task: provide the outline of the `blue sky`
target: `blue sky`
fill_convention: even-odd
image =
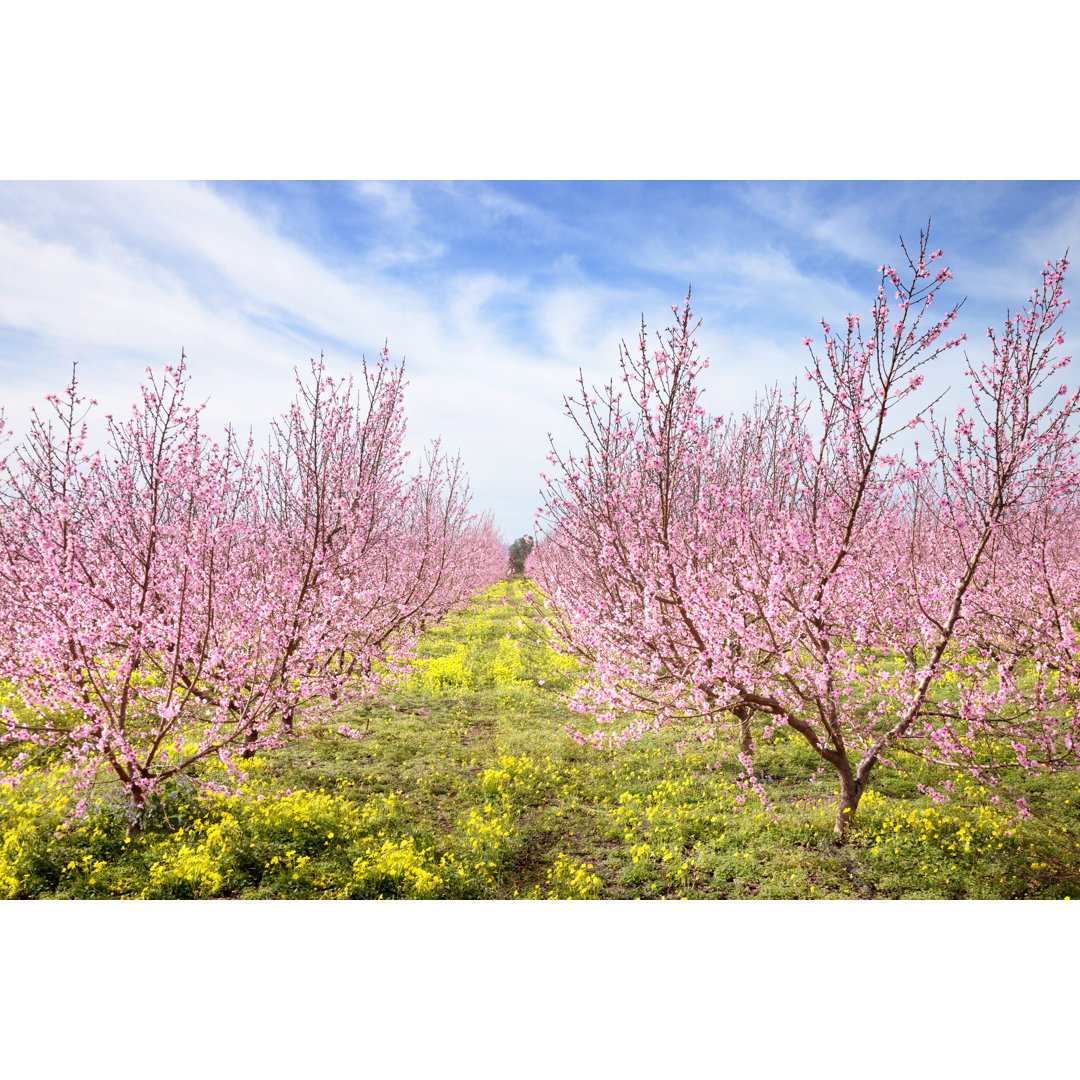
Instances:
[[[982,332],[1028,296],[1044,263],[1080,246],[1080,184],[1073,182],[435,182],[137,182],[0,183],[0,382],[8,421],[20,430],[29,407],[63,386],[75,358],[83,386],[108,411],[133,401],[142,371],[188,355],[194,396],[208,400],[207,424],[259,428],[285,408],[292,394],[291,369],[324,350],[331,371],[346,373],[388,341],[391,357],[407,360],[409,444],[415,452],[433,435],[463,454],[477,509],[489,509],[507,541],[531,528],[549,431],[565,447],[572,434],[560,406],[580,367],[596,382],[614,373],[620,339],[633,340],[643,316],[651,329],[662,329],[691,284],[702,349],[711,359],[707,401],[716,413],[746,407],[765,383],[791,381],[804,367],[803,337],[815,334],[818,320],[868,310],[881,262],[899,260],[898,234],[915,243],[927,219],[954,275],[951,297],[968,297],[962,318],[973,353],[984,347]],[[955,362],[930,375],[939,388],[958,382]]]

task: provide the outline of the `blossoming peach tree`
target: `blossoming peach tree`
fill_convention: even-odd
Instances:
[[[1078,551],[1077,395],[1059,381],[1069,357],[1058,357],[1066,259],[1047,267],[1025,307],[989,335],[989,359],[966,364],[970,398],[949,419],[923,394],[924,368],[964,340],[947,336],[959,306],[930,322],[930,307],[951,276],[923,233],[903,272],[885,265],[867,324],[852,314],[838,331],[823,320],[821,344],[807,337],[809,393],[770,391],[743,417],[708,417],[701,403],[700,370],[688,298],[659,348],[651,351],[643,329],[636,354],[622,347],[620,380],[565,399],[582,444],[576,453],[551,452],[543,536],[528,567],[551,601],[549,621],[563,644],[589,660],[595,673],[570,703],[603,726],[591,733],[570,730],[579,741],[621,743],[676,720],[737,733],[744,775],[753,785],[752,720],[767,737],[781,724],[800,734],[838,778],[835,839],[844,841],[873,768],[913,753],[995,783],[1009,769],[1039,770],[1077,764],[1080,590]]]
[[[489,522],[471,514],[462,466],[432,447],[414,479],[403,475],[403,371],[384,352],[376,365],[363,368],[361,386],[333,378],[314,360],[290,409],[273,425],[268,444],[260,453],[230,432],[217,444],[200,429],[200,408],[188,404],[185,363],[150,376],[128,418],[107,417],[108,445],[98,452],[88,448],[84,408],[74,377],[64,397],[51,396],[52,417],[32,413],[28,438],[0,462],[0,675],[8,702],[0,710],[0,741],[18,745],[12,775],[42,751],[58,752],[73,764],[82,785],[106,770],[120,780],[138,817],[156,786],[208,757],[252,756],[357,697],[382,692],[398,656],[424,626],[501,574],[505,551]]]

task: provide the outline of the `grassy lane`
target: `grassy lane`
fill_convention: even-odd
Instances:
[[[1075,773],[1033,782],[1006,794],[957,783],[958,799],[940,806],[918,793],[918,782],[940,787],[945,778],[927,772],[904,776],[880,770],[859,808],[859,829],[847,849],[831,845],[834,791],[827,774],[811,782],[817,763],[808,749],[782,735],[758,751],[770,807],[738,786],[739,765],[719,747],[672,729],[614,753],[579,747],[562,730],[571,717],[558,697],[575,679],[575,663],[552,652],[538,627],[524,615],[521,584],[504,582],[424,636],[413,670],[392,702],[346,711],[336,723],[249,763],[246,779],[229,778],[217,762],[165,791],[142,833],[126,837],[127,812],[118,792],[105,787],[90,797],[80,818],[60,768],[38,771],[16,788],[0,787],[0,896],[19,897],[475,898],[1062,897],[1080,893],[1080,781]],[[1018,821],[1014,799],[1023,794],[1033,816]],[[341,724],[365,734],[359,741],[338,733]]]

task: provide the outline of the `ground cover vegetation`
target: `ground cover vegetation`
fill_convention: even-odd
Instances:
[[[755,747],[756,770],[767,801],[746,790],[738,756],[704,734],[669,725],[617,749],[582,745],[565,733],[578,716],[564,703],[584,673],[577,660],[560,650],[534,609],[543,601],[528,583],[515,579],[497,584],[423,635],[397,688],[386,700],[358,703],[243,763],[243,773],[231,773],[213,756],[155,789],[139,832],[128,833],[131,802],[117,780],[104,777],[81,796],[72,791],[69,763],[39,759],[18,786],[0,787],[0,897],[300,898],[817,898],[821,897],[1062,898],[1080,890],[1080,781],[1074,773],[1018,774],[997,788],[960,779],[947,806],[924,793],[950,782],[950,771],[923,758],[873,775],[848,844],[832,843],[835,793],[821,775],[820,760],[799,734],[780,727]],[[339,734],[342,723],[362,734],[360,740]]]
[[[806,337],[808,392],[768,390],[745,417],[705,413],[689,297],[666,335],[651,347],[643,324],[637,350],[621,349],[619,377],[565,399],[580,440],[575,451],[552,450],[545,514],[526,568],[553,602],[548,626],[590,670],[575,692],[572,704],[595,728],[579,725],[573,736],[589,745],[619,747],[668,725],[724,735],[740,755],[746,783],[764,797],[756,751],[782,729],[802,740],[836,785],[834,839],[845,842],[878,770],[918,757],[946,771],[925,793],[946,805],[962,773],[979,787],[1002,787],[1021,774],[1035,780],[1080,767],[1080,635],[1080,476],[1076,456],[1080,397],[1062,381],[1065,258],[1047,267],[1024,306],[988,335],[983,359],[965,357],[965,389],[943,401],[926,395],[925,378],[965,339],[947,337],[959,304],[931,324],[929,314],[952,275],[929,245],[928,229],[899,269],[883,265],[868,324],[850,314],[839,331],[822,320],[820,343]]]

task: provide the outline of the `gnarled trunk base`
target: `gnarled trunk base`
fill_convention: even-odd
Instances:
[[[833,833],[833,842],[837,845],[843,845],[847,840],[855,818],[857,807],[864,789],[864,785],[858,783],[848,770],[847,775],[840,771],[840,790],[836,808],[836,815]]]

